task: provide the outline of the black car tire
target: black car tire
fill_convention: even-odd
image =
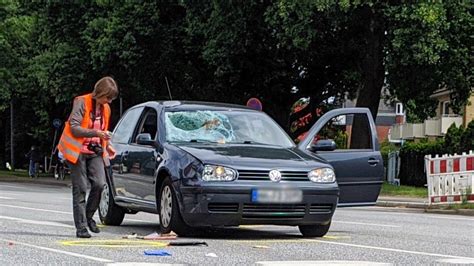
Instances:
[[[328,224],[324,225],[319,224],[317,225],[300,225],[298,226],[300,231],[304,237],[322,237],[328,233],[331,223],[330,221]]]
[[[102,223],[106,225],[115,225],[117,226],[121,224],[124,218],[125,214],[125,210],[115,204],[113,197],[112,191],[108,184],[106,183],[102,192],[101,199],[99,205],[99,216]]]
[[[187,225],[184,221],[180,213],[175,191],[174,190],[170,179],[166,178],[163,182],[161,188],[159,192],[157,205],[159,217],[160,225],[160,229],[161,233],[165,234],[173,231],[180,236],[190,236],[195,234],[195,229]],[[165,208],[163,211],[168,213],[162,216],[162,206],[165,206],[166,204],[170,208],[167,212]]]

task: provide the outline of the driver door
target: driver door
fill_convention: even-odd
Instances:
[[[334,167],[338,184],[340,189],[340,193],[338,206],[354,206],[375,205],[383,182],[383,163],[378,143],[375,124],[369,110],[365,108],[343,108],[330,111],[321,117],[309,131],[305,138],[299,144],[297,148],[313,155],[324,159]],[[331,140],[335,142],[336,146],[331,148],[321,148],[321,145],[315,145],[321,140]]]

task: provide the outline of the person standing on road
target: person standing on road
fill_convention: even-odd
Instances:
[[[32,178],[37,177],[37,172],[39,171],[38,166],[39,168],[39,162],[41,161],[41,157],[39,151],[35,145],[32,145],[30,151],[24,156],[28,158],[29,158],[29,176]]]
[[[75,98],[72,111],[66,124],[58,145],[58,149],[63,155],[70,167],[72,183],[73,205],[73,213],[76,230],[76,236],[80,238],[91,238],[87,226],[93,233],[99,233],[100,231],[93,219],[94,214],[98,208],[102,191],[105,184],[105,167],[109,159],[115,158],[115,149],[109,144],[110,134],[108,130],[111,111],[109,104],[118,96],[118,88],[115,81],[110,77],[104,77],[95,84],[93,92],[88,94],[82,95]],[[88,182],[91,186],[87,201],[85,200]]]

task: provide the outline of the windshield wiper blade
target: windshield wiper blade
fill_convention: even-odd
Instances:
[[[215,141],[205,140],[201,139],[192,139],[188,142],[195,143],[218,143]]]

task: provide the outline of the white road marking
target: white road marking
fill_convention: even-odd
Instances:
[[[404,253],[429,256],[441,257],[458,259],[462,259],[473,260],[474,258],[468,257],[449,255],[434,253],[423,252],[406,250],[392,248],[388,248],[372,246],[355,244],[336,242],[320,240],[312,239],[308,239],[305,241],[313,242],[324,243],[328,244],[346,246],[363,248],[370,249],[388,251]]]
[[[301,265],[329,265],[334,266],[355,265],[368,265],[373,266],[386,265],[394,265],[390,263],[373,262],[369,261],[325,261],[321,260],[323,261],[260,261],[255,263],[258,265],[276,265],[280,266]]]
[[[66,214],[70,215],[71,213],[72,212],[67,212],[52,210],[42,209],[38,208],[34,208],[19,206],[3,204],[0,204],[0,206],[5,207],[13,208],[24,209],[28,210],[39,211],[55,213]]]
[[[40,225],[44,225],[60,227],[75,228],[74,226],[55,222],[45,221],[41,221],[25,219],[13,217],[5,216],[1,216],[0,214],[0,219],[3,219],[17,221],[23,223]]]
[[[437,260],[437,262],[453,264],[474,264],[474,259],[443,259],[439,259],[441,260]]]
[[[10,205],[4,204],[0,204],[0,206],[5,207],[23,209],[37,211],[47,212],[63,214],[71,215],[72,213],[73,212],[68,212],[52,210],[36,208],[25,207],[21,206]],[[129,221],[147,223],[151,223],[155,224],[157,222],[148,221],[144,220],[134,219],[125,218],[125,221]]]
[[[117,263],[109,263],[105,265],[110,266],[144,266],[148,265],[163,266],[180,265],[188,265],[186,264],[174,264],[160,263],[150,262],[152,263],[144,262],[119,262]]]
[[[363,225],[374,226],[387,227],[391,227],[398,228],[402,226],[393,225],[379,224],[369,223],[353,222],[343,221],[333,220],[334,223],[343,223],[348,224]]]
[[[352,209],[350,210],[346,208],[345,207],[344,212],[371,212],[371,210],[383,212],[386,214],[403,215],[410,215],[408,216],[418,215],[419,217],[428,219],[435,218],[453,220],[461,220],[474,221],[474,218],[465,217],[461,217],[458,215],[455,216],[451,214],[441,215],[435,215],[427,213],[422,210],[416,208],[410,209],[411,208],[406,208],[402,209],[393,207],[369,207],[371,208],[357,209]],[[399,211],[395,212],[394,211],[390,211],[387,209],[403,210],[404,212]],[[411,212],[415,210],[419,210],[415,212]],[[339,212],[343,213],[342,210]]]
[[[83,258],[100,262],[113,262],[112,260],[101,258],[86,255],[70,252],[57,249],[49,248],[41,246],[34,245],[22,242],[15,241],[6,239],[0,239],[0,241],[2,241],[12,243],[17,245],[21,245],[38,249],[54,252],[72,256],[76,257]]]
[[[7,200],[16,199],[14,198],[8,197],[4,197],[0,196],[0,199],[9,199]]]

